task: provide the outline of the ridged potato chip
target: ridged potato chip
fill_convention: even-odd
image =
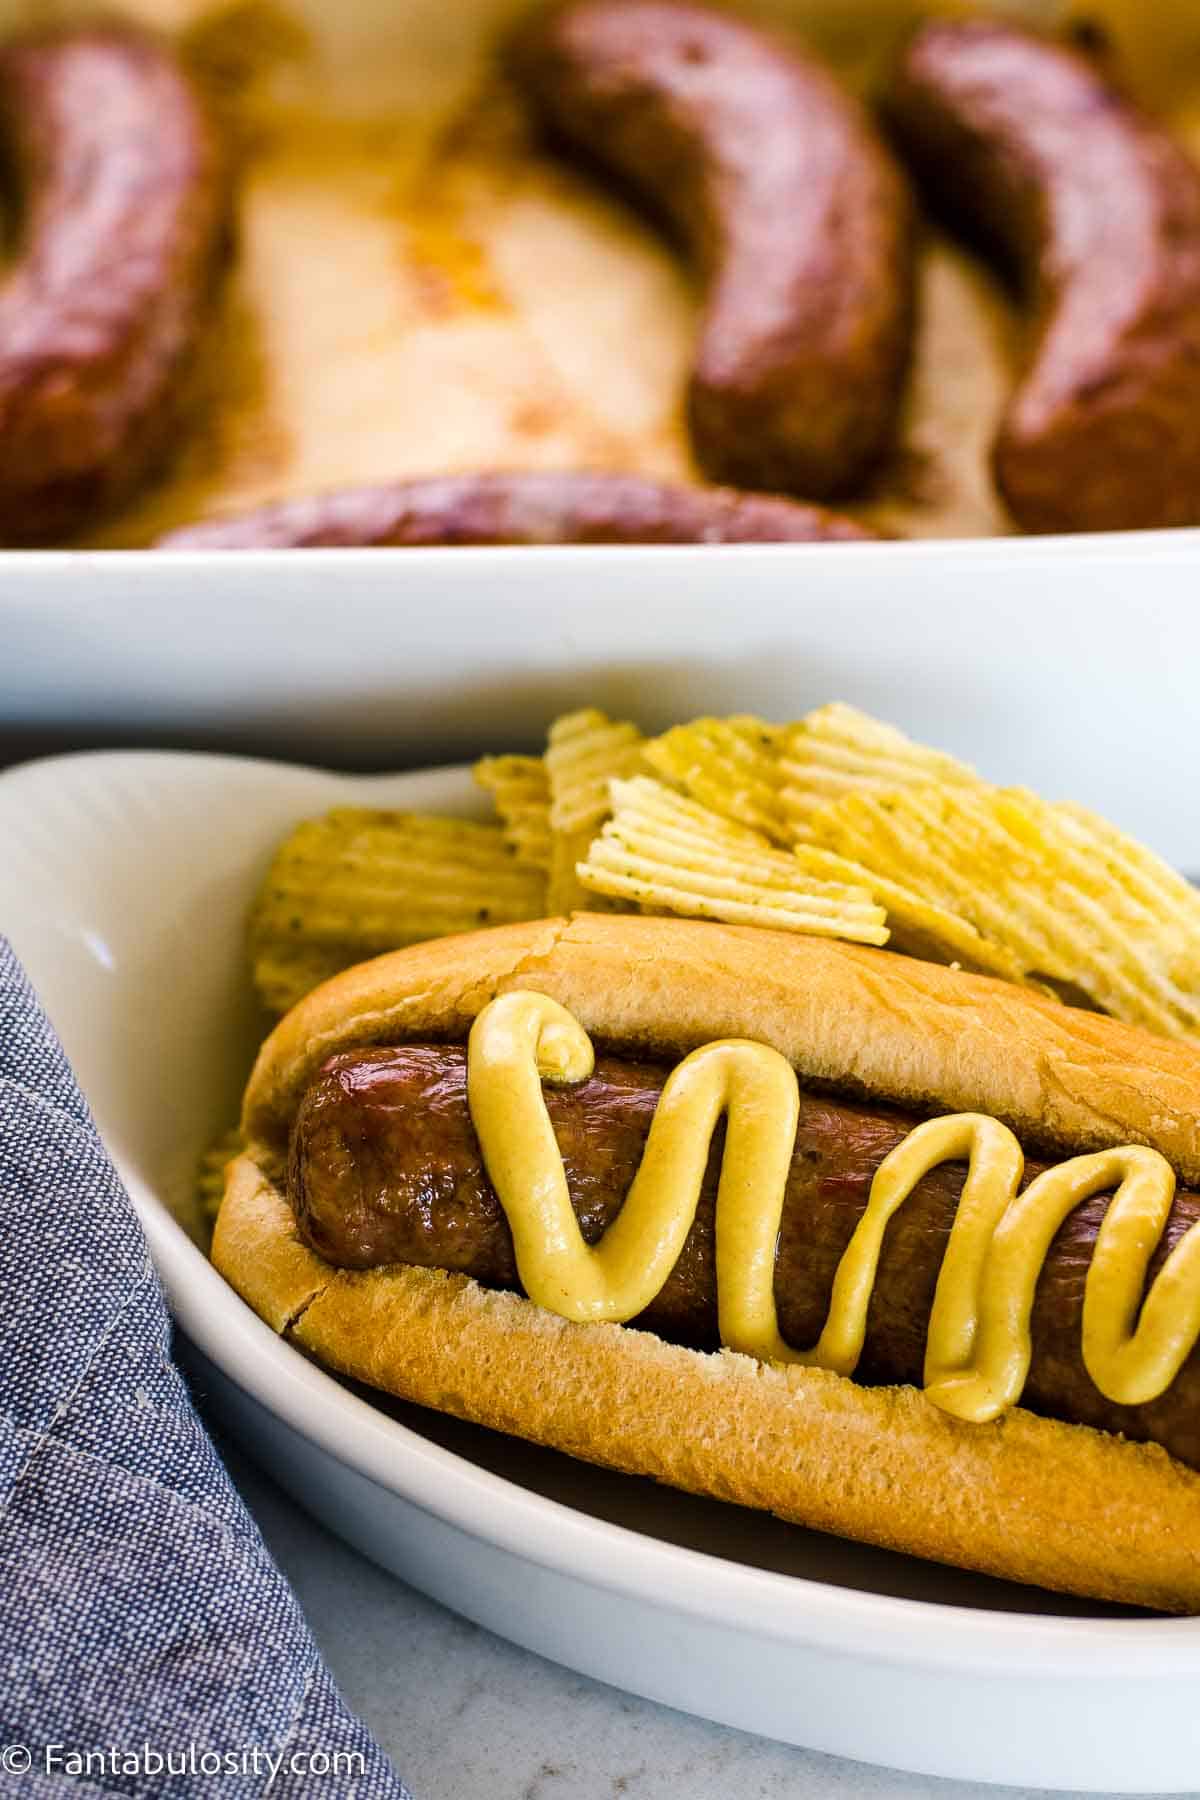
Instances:
[[[1157,916],[1170,920],[1180,940],[1172,953],[1172,976],[1183,988],[1200,988],[1200,891],[1169,864],[1135,839],[1128,837],[1103,818],[1076,804],[1059,804],[1055,810],[1064,832],[1071,834],[1087,853],[1102,860],[1112,877]]]
[[[293,943],[270,937],[252,942],[251,955],[254,986],[262,1005],[270,1012],[281,1015],[287,1012],[313,989],[371,953],[354,951],[352,946]]]
[[[227,1164],[244,1148],[240,1129],[232,1128],[201,1154],[197,1168],[196,1181],[196,1194],[202,1218],[211,1224],[215,1219],[223,1197]]]
[[[613,814],[576,871],[585,889],[630,903],[647,912],[661,912],[883,944],[888,937],[883,908],[874,903],[869,888],[827,880],[807,868],[803,856],[776,849],[764,836],[724,819],[650,778],[612,781]]]
[[[269,1007],[281,1012],[321,981],[361,958],[420,939],[577,907],[658,911],[836,935],[1000,976],[1174,1035],[1200,1035],[1200,894],[1155,854],[1083,807],[1051,804],[1024,790],[992,787],[967,766],[840,702],[784,727],[747,715],[695,719],[647,742],[637,727],[586,707],[555,721],[544,757],[495,755],[476,764],[476,779],[494,798],[500,825],[347,808],[301,827],[282,847],[254,911],[251,934],[256,984]]]
[[[609,780],[641,772],[645,739],[634,723],[613,721],[600,711],[589,707],[561,716],[551,725],[544,760],[550,784],[552,830],[564,834],[592,826],[606,817],[610,809]]]
[[[811,838],[812,816],[819,808],[861,791],[880,793],[915,785],[983,786],[975,771],[949,756],[917,744],[896,729],[842,702],[821,707],[784,731],[778,753],[781,778],[780,804],[792,838],[802,842]]]
[[[1020,959],[1004,945],[984,937],[967,919],[874,869],[826,849],[806,843],[795,846],[795,853],[810,870],[831,880],[866,886],[886,912],[891,949],[913,957],[1021,983],[1027,981]]]
[[[343,807],[299,826],[278,849],[250,917],[250,944],[255,984],[267,1006],[283,1011],[321,980],[368,957],[424,939],[543,916],[546,909],[545,875],[517,861],[500,825],[430,815]]]
[[[1194,1035],[1200,1028],[1200,910],[1186,885],[1140,845],[1080,809],[1056,806],[1023,789],[917,787],[881,796],[858,793],[813,815],[813,830],[828,847],[959,917],[1015,960],[1019,980],[1051,986],[1063,996],[1168,1035]]]
[[[472,771],[475,782],[491,794],[506,838],[519,860],[548,874],[552,860],[549,777],[542,757],[511,754],[485,757],[476,762]]]
[[[779,843],[789,844],[792,834],[781,798],[783,775],[778,756],[785,729],[747,714],[726,718],[700,718],[674,728],[645,744],[645,756],[654,771],[711,811],[757,831]]]
[[[643,772],[645,739],[634,723],[613,721],[599,710],[588,708],[562,716],[551,725],[544,761],[550,784],[552,847],[548,900],[550,913],[565,913],[582,906],[597,904],[579,884],[575,869],[611,809],[609,781]]]

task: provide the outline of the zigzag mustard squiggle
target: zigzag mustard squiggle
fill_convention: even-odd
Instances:
[[[888,1155],[874,1176],[867,1207],[838,1266],[826,1325],[812,1350],[796,1350],[780,1336],[773,1289],[776,1244],[799,1114],[799,1090],[794,1070],[775,1050],[747,1040],[720,1040],[697,1049],[672,1071],[663,1088],[638,1172],[617,1218],[595,1247],[585,1244],[572,1209],[563,1164],[543,1098],[542,1081],[577,1083],[592,1073],[595,1054],[585,1031],[566,1009],[545,995],[517,991],[494,999],[477,1017],[468,1044],[468,1101],[486,1167],[510,1225],[521,1282],[531,1300],[573,1321],[626,1321],[644,1310],[666,1281],[693,1223],[714,1130],[723,1115],[728,1123],[715,1213],[719,1328],[724,1345],[763,1361],[818,1366],[850,1377],[859,1362],[886,1224],[928,1172],[941,1162],[967,1160],[968,1171],[938,1280],[926,1343],[925,1392],[932,1403],[964,1420],[985,1423],[1019,1401],[1031,1355],[1030,1320],[1037,1281],[1051,1242],[1069,1213],[1089,1196],[1115,1189],[1096,1243],[1086,1283],[1082,1325],[1084,1366],[1100,1391],[1115,1403],[1140,1404],[1165,1392],[1200,1337],[1200,1225],[1192,1227],[1169,1255],[1143,1302],[1147,1266],[1169,1216],[1176,1180],[1167,1160],[1148,1147],[1128,1146],[1077,1157],[1043,1172],[1021,1193],[1024,1157],[1013,1132],[986,1114],[957,1114],[921,1123]]]

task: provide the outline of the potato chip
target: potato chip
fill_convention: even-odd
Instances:
[[[668,913],[883,944],[888,936],[883,909],[873,902],[869,888],[824,880],[806,867],[803,857],[776,848],[760,834],[726,820],[648,777],[612,781],[613,814],[576,870],[585,889],[637,905],[643,912]]]
[[[831,880],[866,886],[885,911],[892,950],[921,959],[1017,982],[1026,981],[1022,962],[1006,946],[984,937],[967,919],[860,862],[804,842],[795,846],[795,853],[813,873]]]
[[[287,1012],[311,991],[357,961],[364,960],[364,953],[355,953],[352,946],[326,946],[303,943],[290,944],[275,937],[252,943],[252,968],[254,985],[263,1006],[270,1012],[281,1015]]]
[[[242,1151],[243,1142],[240,1130],[233,1127],[201,1155],[197,1168],[196,1191],[201,1217],[210,1224],[215,1220],[223,1198],[225,1183],[225,1172],[229,1162]]]
[[[1091,984],[1066,974],[1059,978],[1093,993],[1105,1010],[1165,1032],[1191,1034],[1200,1029],[1200,908],[1194,891],[1146,848],[1082,809],[1053,805],[1026,790],[1007,790],[997,795],[996,812],[1003,826],[1018,842],[1030,846],[1052,866],[1058,878],[1053,901],[1069,922],[1058,930],[1058,947],[1065,962],[1086,954]]]
[[[1107,820],[1075,804],[1060,804],[1055,809],[1061,828],[1094,855],[1104,860],[1111,876],[1153,911],[1168,919],[1184,934],[1179,953],[1183,958],[1172,970],[1175,981],[1187,988],[1200,987],[1200,966],[1197,962],[1197,942],[1200,937],[1200,891],[1180,873],[1144,845],[1116,829]]]
[[[581,888],[575,869],[611,809],[609,781],[643,772],[645,738],[631,722],[614,722],[598,709],[583,709],[559,718],[551,726],[544,760],[550,784],[552,847],[548,903],[550,913],[564,913],[596,901]]]
[[[1009,953],[1008,978],[1023,981],[1036,968],[1051,976],[1049,945],[1042,933],[1009,921],[1010,904],[980,846],[974,852],[964,839],[964,812],[942,804],[956,791],[927,788],[896,791],[883,795],[857,793],[814,815],[814,829],[824,844],[952,916],[988,944]]]
[[[803,720],[785,730],[779,750],[781,782],[780,805],[795,841],[810,841],[812,816],[817,809],[858,791],[880,793],[914,785],[941,784],[949,786],[982,785],[975,771],[949,756],[917,744],[901,732],[844,703],[833,703],[808,714]]]
[[[550,784],[552,829],[563,834],[600,823],[610,813],[609,780],[641,772],[645,738],[632,722],[615,722],[598,710],[588,708],[562,716],[551,725],[544,760]]]
[[[645,756],[654,771],[713,812],[751,828],[782,844],[790,844],[792,833],[781,800],[783,777],[778,754],[785,730],[748,714],[725,718],[701,718],[676,727],[645,745]]]
[[[320,980],[369,957],[417,941],[491,925],[541,917],[545,911],[545,876],[517,860],[499,825],[438,816],[343,807],[299,826],[278,849],[250,917],[250,942],[256,987],[273,1011],[292,1004]]]
[[[552,849],[550,822],[550,783],[543,758],[511,754],[485,757],[476,762],[472,772],[477,783],[491,794],[505,834],[519,861],[548,873],[551,867]]]
[[[1117,1017],[1172,1035],[1193,1035],[1200,1027],[1200,915],[1190,891],[1143,848],[1080,809],[1057,807],[1022,789],[916,787],[883,795],[858,793],[814,814],[812,829],[827,847],[964,920],[985,940],[1014,957],[1019,979],[1040,983]]]

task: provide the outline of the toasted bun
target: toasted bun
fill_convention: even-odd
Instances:
[[[392,1393],[589,1459],[865,1541],[1048,1588],[1171,1611],[1200,1612],[1200,1477],[1157,1448],[1015,1410],[991,1426],[961,1424],[909,1388],[869,1389],[821,1370],[767,1368],[738,1354],[688,1351],[626,1326],[571,1324],[512,1294],[489,1292],[467,1278],[395,1265],[360,1273],[336,1270],[302,1244],[279,1182],[292,1117],[319,1065],[335,1051],[420,1037],[461,1039],[490,997],[517,986],[553,994],[600,1040],[679,1056],[717,1036],[752,1036],[787,1055],[802,1077],[923,1111],[981,1110],[1005,1119],[1027,1143],[1070,1152],[1137,1140],[1157,1147],[1189,1181],[1200,1181],[1200,1052],[986,978],[861,948],[754,930],[655,918],[583,915],[434,941],[366,963],[324,985],[293,1010],[265,1043],[247,1089],[243,1121],[248,1151],[231,1165],[212,1252],[218,1268],[267,1322],[325,1364]]]

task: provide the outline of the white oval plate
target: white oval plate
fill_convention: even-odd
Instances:
[[[463,771],[365,779],[211,756],[122,753],[61,758],[0,776],[0,921],[40,989],[143,1221],[211,1402],[245,1444],[306,1507],[373,1558],[460,1612],[550,1657],[653,1699],[788,1741],[930,1774],[1052,1787],[1165,1792],[1192,1786],[1200,1763],[1200,1622],[1151,1619],[1051,1598],[786,1527],[770,1518],[677,1495],[426,1413],[364,1400],[282,1343],[224,1285],[184,1230],[196,1154],[231,1122],[259,1027],[241,963],[245,908],[275,840],[297,818],[344,800],[473,812],[478,800]]]

